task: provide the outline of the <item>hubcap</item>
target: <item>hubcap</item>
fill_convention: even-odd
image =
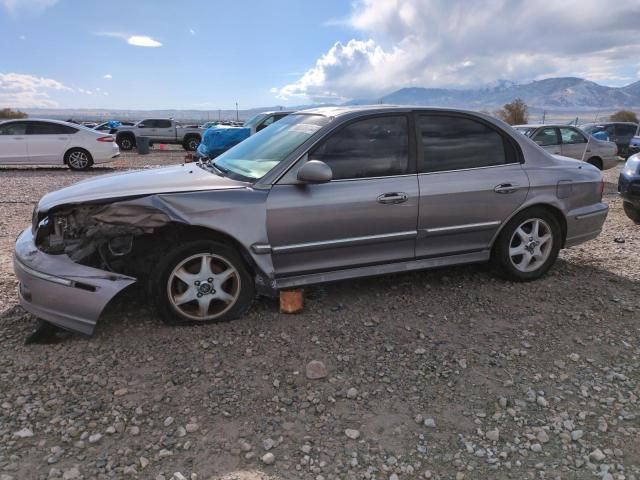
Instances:
[[[522,272],[533,272],[542,266],[550,256],[553,244],[553,238],[552,231],[549,225],[543,219],[533,218],[525,221],[516,229],[511,239],[509,250],[510,261],[516,269]]]
[[[191,320],[200,321],[212,320],[220,316],[230,309],[237,301],[241,286],[239,273],[231,263],[222,257],[214,254],[203,253],[189,257],[178,264],[174,269],[168,279],[167,288],[168,297],[171,305],[178,313]]]
[[[77,168],[84,168],[88,165],[89,161],[87,154],[83,152],[79,151],[75,151],[70,154],[69,159],[69,163],[72,167]]]

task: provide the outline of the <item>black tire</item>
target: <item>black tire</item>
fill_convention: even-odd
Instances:
[[[65,153],[64,160],[65,164],[67,164],[70,169],[76,171],[84,171],[90,168],[93,164],[93,160],[91,154],[87,150],[80,148],[73,148]]]
[[[201,140],[198,136],[194,135],[190,136],[189,136],[184,140],[183,147],[184,149],[188,151],[196,151],[199,144],[200,144]]]
[[[509,280],[523,282],[535,280],[541,277],[549,270],[556,260],[562,243],[562,229],[556,217],[544,208],[538,207],[533,207],[519,213],[513,217],[501,231],[494,245],[491,261],[500,276]],[[522,271],[515,266],[510,253],[510,248],[517,248],[521,245],[513,244],[520,241],[525,249],[530,245],[517,238],[516,230],[528,221],[532,221],[536,219],[542,220],[548,228],[552,243],[548,248],[548,255],[545,260],[537,265],[533,265],[534,269],[530,271]],[[528,236],[530,232],[524,231]],[[513,256],[522,259],[523,257]]]
[[[121,150],[125,151],[129,151],[133,149],[135,146],[135,138],[131,135],[121,135],[117,137],[116,142]]]
[[[150,302],[153,309],[160,317],[164,323],[172,325],[189,325],[222,322],[232,320],[241,316],[247,312],[251,306],[256,295],[253,277],[241,255],[232,247],[227,244],[218,241],[200,240],[192,240],[174,247],[162,256],[150,276],[149,281]],[[227,281],[233,282],[236,292],[236,297],[233,304],[227,307],[225,311],[214,318],[199,319],[191,317],[185,311],[190,309],[197,310],[198,301],[195,297],[192,301],[183,304],[182,311],[170,300],[171,290],[176,286],[176,282],[186,288],[188,284],[173,277],[174,269],[189,259],[199,255],[214,255],[218,258],[222,259],[235,269],[238,275]],[[215,294],[216,290],[212,287],[210,294]],[[225,282],[219,286],[220,292]],[[211,305],[216,305],[222,301],[217,301]],[[199,259],[194,259],[193,262],[199,262]]]
[[[603,165],[602,160],[598,157],[592,157],[588,159],[587,162],[588,163],[596,167],[600,170],[602,171],[603,169]]]
[[[623,208],[625,213],[629,219],[630,219],[636,224],[640,225],[640,209],[639,209],[632,204],[628,202],[623,202]]]

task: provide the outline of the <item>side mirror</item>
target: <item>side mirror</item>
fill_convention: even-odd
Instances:
[[[331,168],[324,162],[317,160],[309,160],[298,170],[297,179],[302,182],[312,184],[317,184],[326,183],[332,180],[333,176]]]
[[[138,124],[138,128],[145,128],[145,125],[143,124]]]
[[[544,142],[545,141],[539,140],[534,140],[536,144],[541,145],[539,146],[543,146]]]

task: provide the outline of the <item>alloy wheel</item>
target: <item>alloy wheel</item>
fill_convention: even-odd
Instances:
[[[522,272],[531,272],[536,270],[542,266],[549,257],[552,251],[553,241],[553,236],[552,231],[548,223],[539,218],[533,218],[525,221],[515,230],[511,238],[509,246],[509,257],[512,264],[516,269]]]
[[[89,164],[89,157],[85,152],[81,151],[73,151],[69,156],[68,162],[70,166],[76,169],[82,169],[86,168]]]
[[[204,253],[191,256],[179,263],[173,270],[168,279],[167,290],[170,304],[179,314],[191,320],[198,321],[209,321],[221,316],[235,304],[239,297],[241,286],[240,274],[230,262],[221,256],[209,253]]]

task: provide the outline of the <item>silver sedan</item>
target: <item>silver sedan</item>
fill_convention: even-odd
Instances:
[[[160,318],[171,324],[220,321],[243,315],[257,293],[272,295],[283,289],[331,281],[478,262],[491,262],[500,275],[515,282],[539,279],[552,267],[560,250],[598,237],[609,209],[602,201],[602,173],[590,164],[550,154],[502,122],[484,114],[456,110],[398,107],[363,106],[314,109],[290,114],[211,161],[93,178],[42,197],[35,209],[31,225],[18,238],[14,256],[21,303],[31,313],[63,327],[91,334],[104,307],[119,291],[136,282],[147,285],[152,305]]]
[[[576,127],[564,125],[547,125],[518,125],[514,128],[529,137],[536,143],[551,153],[585,161],[597,167],[601,170],[605,170],[615,167],[621,160],[618,154],[618,148],[615,143],[598,139],[588,135],[583,131]]]

